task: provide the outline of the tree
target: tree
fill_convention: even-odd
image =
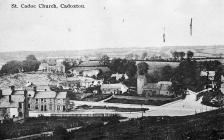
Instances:
[[[137,67],[135,61],[127,61],[127,62],[124,66],[126,70],[125,69],[125,73],[129,76],[127,77],[131,77],[135,76],[135,75],[137,71]]]
[[[37,61],[36,57],[33,55],[28,55],[26,58],[26,60],[32,60]]]
[[[23,61],[22,64],[22,68],[24,72],[35,71],[37,71],[39,67],[40,63],[40,61],[38,61],[34,55],[29,55],[25,58],[27,59]]]
[[[141,59],[143,60],[148,56],[147,52],[143,52]]]
[[[8,62],[2,66],[1,71],[2,73],[11,74],[17,73],[21,71],[22,67],[22,63],[19,61],[13,60]]]
[[[183,59],[185,55],[185,53],[183,52],[179,52],[180,59],[183,60]]]
[[[109,57],[107,55],[103,55],[100,59],[99,63],[102,65],[107,66],[110,62]]]
[[[173,75],[173,70],[171,66],[167,65],[168,66],[164,66],[161,70],[161,80],[165,81],[169,81]]]
[[[128,54],[124,57],[128,60],[132,60],[134,56],[134,54],[132,53]]]
[[[57,139],[64,140],[68,139],[68,133],[66,129],[61,126],[57,126],[54,131],[53,134],[57,137],[59,138]]]
[[[137,65],[138,70],[138,74],[141,75],[143,75],[147,73],[149,68],[148,64],[146,62],[142,62]]]
[[[188,51],[187,54],[187,58],[191,58],[190,59],[194,56],[194,54],[192,51]]]
[[[178,53],[179,52],[175,51],[171,53],[173,54],[172,55],[175,60],[178,58]]]

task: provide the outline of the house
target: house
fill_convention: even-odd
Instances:
[[[143,85],[143,90],[142,94],[146,96],[146,97],[151,96],[163,95],[167,96],[172,95],[172,94],[169,89],[170,89],[171,85],[172,87],[172,82],[168,81],[161,81],[157,83],[149,83],[144,86]]]
[[[223,84],[222,82],[221,87],[220,89],[223,94],[224,94],[224,82]]]
[[[149,83],[143,86],[142,95],[146,96],[146,97],[150,96],[159,95],[159,89],[157,83]]]
[[[47,112],[60,112],[67,111],[69,108],[69,100],[67,92],[63,92],[47,91],[34,91],[35,93],[34,97],[32,98],[31,107],[30,105],[30,110],[34,111]]]
[[[56,73],[65,73],[65,66],[61,63],[56,63],[55,65],[51,65],[47,63],[41,63],[38,70],[43,72]]]
[[[97,75],[100,71],[105,72],[110,71],[110,69],[109,68],[105,66],[101,66],[101,64],[97,61],[86,61],[84,62],[83,62],[77,66],[74,67],[68,70],[68,72],[72,74],[76,77],[77,76],[85,76],[92,77],[93,75],[97,76]]]
[[[102,94],[122,94],[126,92],[127,92],[128,88],[127,86],[121,83],[116,83],[118,84],[102,84],[101,87]]]
[[[93,70],[87,70],[82,72],[82,75],[85,77],[93,77],[93,76],[97,77],[97,75],[101,72],[97,69]]]
[[[215,71],[207,71],[203,70],[205,71],[201,71],[200,76],[203,77],[207,77],[208,75],[208,79],[212,81],[214,80],[215,75]]]
[[[125,72],[125,74],[121,74],[117,73],[116,74],[112,74],[111,77],[115,77],[117,81],[118,80],[121,79],[123,77],[125,78],[123,79],[128,79],[129,78]]]
[[[24,118],[24,119],[28,117],[29,115],[29,110],[28,112],[29,104],[29,97],[27,91],[28,90],[16,90],[14,86],[11,86],[11,89],[1,90],[0,91],[0,119],[1,121],[5,119],[14,118]]]

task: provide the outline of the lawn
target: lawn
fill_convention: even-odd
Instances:
[[[146,108],[123,108],[113,107],[95,106],[81,105],[83,106],[80,106],[76,109],[106,109],[113,110],[119,112],[136,112],[149,110]]]
[[[130,104],[137,104],[152,105],[158,106],[174,101],[178,99],[175,98],[171,98],[159,100],[160,99],[156,100],[152,99],[151,101],[151,99],[143,100],[129,99],[125,99],[113,98],[105,102],[113,103],[117,103]]]

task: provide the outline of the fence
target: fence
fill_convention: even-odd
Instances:
[[[117,116],[121,116],[119,114],[113,113],[95,113],[93,114],[51,114],[51,116],[62,117],[106,117]]]

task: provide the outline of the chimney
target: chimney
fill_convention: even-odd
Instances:
[[[37,87],[35,85],[33,88],[34,94],[34,98],[36,96],[37,92]]]
[[[12,92],[12,96],[15,92],[15,86],[13,85],[11,86],[10,87]]]
[[[11,99],[11,95],[9,95],[9,103],[13,102],[12,101]]]
[[[23,110],[24,108],[23,112],[24,116],[24,121],[29,115],[28,107],[29,101],[27,96],[28,96],[27,92],[28,93],[26,89],[24,91],[24,101],[23,106],[24,104]]]
[[[2,90],[0,88],[0,99],[1,99],[3,95],[2,94]]]

